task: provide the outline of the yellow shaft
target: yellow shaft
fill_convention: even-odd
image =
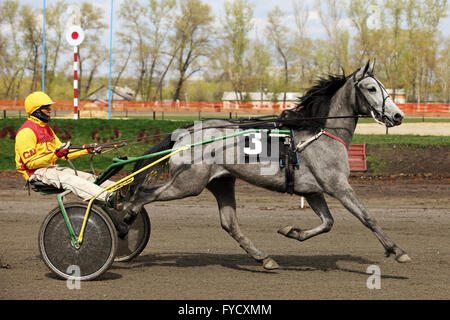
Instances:
[[[85,216],[83,222],[78,239],[78,242],[81,244],[82,241],[90,210],[91,207],[94,200],[103,193],[112,190],[116,190],[117,185],[124,184],[117,189],[118,189],[131,182],[133,177],[140,173],[157,164],[163,161],[176,153],[186,150],[190,148],[190,146],[184,146],[166,155],[159,159],[140,169],[127,176],[113,184],[104,189],[95,195],[82,200],[85,201],[89,201]]]

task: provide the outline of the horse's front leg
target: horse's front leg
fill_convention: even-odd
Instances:
[[[317,215],[318,215],[322,222],[320,225],[315,228],[308,230],[301,230],[292,226],[286,226],[278,230],[278,234],[279,233],[287,237],[303,241],[320,234],[330,231],[333,225],[333,219],[329,210],[325,199],[322,193],[313,193],[305,196],[310,206]]]
[[[277,263],[260,249],[256,248],[250,239],[243,234],[239,226],[236,213],[236,206],[234,186],[235,186],[235,177],[224,177],[222,178],[216,178],[207,185],[207,188],[212,192],[216,199],[219,207],[220,220],[222,228],[238,242],[241,248],[245,250],[249,256],[262,263],[264,268],[270,270],[276,269],[279,267]]]
[[[357,197],[352,187],[347,183],[340,183],[338,189],[330,193],[330,194],[340,201],[344,207],[360,220],[364,225],[372,231],[379,240],[385,249],[387,258],[390,254],[394,254],[396,261],[403,263],[411,260],[404,250],[398,247],[385,233],[375,220],[374,218],[370,217],[367,211]]]

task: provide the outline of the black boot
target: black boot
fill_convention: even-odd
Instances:
[[[117,224],[116,228],[118,232],[118,237],[122,239],[124,239],[128,233],[129,229],[129,226],[132,225],[138,215],[138,213],[136,213],[130,209],[128,208],[122,221]]]
[[[119,238],[123,240],[127,235],[129,231],[129,225],[123,222],[119,222],[116,226],[117,234]]]
[[[115,210],[119,211],[123,210],[123,204],[119,199],[119,193],[117,192],[111,192],[106,195],[106,206]]]

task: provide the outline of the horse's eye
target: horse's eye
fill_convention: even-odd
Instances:
[[[375,87],[369,87],[368,90],[370,92],[376,92],[377,91]]]

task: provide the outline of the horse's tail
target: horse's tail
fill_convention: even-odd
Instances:
[[[164,166],[166,161],[164,161],[155,167],[148,168],[150,170],[146,170],[135,176],[133,183],[129,187],[125,199],[129,200],[136,190],[138,186],[140,186],[147,178],[149,172],[148,171],[152,172],[154,169],[156,173],[157,170]],[[171,149],[176,141],[172,141],[171,134],[166,134],[163,140],[155,145],[142,155],[145,155]],[[134,166],[133,171],[134,172],[159,159],[165,155],[161,155],[159,156],[153,157],[137,161]]]

